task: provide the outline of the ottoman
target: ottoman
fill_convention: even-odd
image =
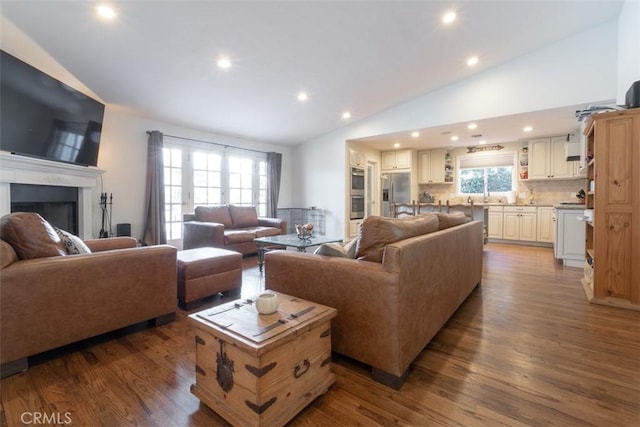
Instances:
[[[182,309],[189,310],[201,304],[203,298],[222,292],[234,290],[239,293],[242,283],[242,255],[238,252],[218,248],[204,247],[179,251],[177,253],[177,280],[179,305]]]

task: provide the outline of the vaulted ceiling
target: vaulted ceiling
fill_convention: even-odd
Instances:
[[[213,132],[226,133],[260,141],[294,145],[300,143],[505,62],[617,17],[622,1],[380,1],[304,1],[111,1],[116,17],[112,20],[101,20],[95,13],[96,3],[88,1],[2,1],[0,12],[105,102],[135,110],[147,116]],[[450,25],[442,22],[443,13],[454,9],[458,17]],[[224,70],[215,64],[222,57],[228,58],[232,65]],[[465,60],[475,54],[479,64],[468,68]],[[301,90],[309,95],[303,103],[296,97]],[[347,110],[352,116],[347,120],[341,116]]]

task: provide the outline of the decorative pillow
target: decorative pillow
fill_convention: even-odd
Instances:
[[[194,212],[196,221],[207,222],[211,222],[223,224],[226,227],[232,227],[232,221],[228,205],[216,207],[202,206],[196,207]]]
[[[462,224],[463,224],[472,220],[462,212],[442,213],[437,212],[436,214],[438,218],[439,224],[438,229],[441,230]]]
[[[354,239],[349,242],[345,243],[326,243],[321,245],[314,253],[315,254],[336,257],[343,257],[348,258],[355,259],[356,255],[357,243],[357,239]]]
[[[39,214],[32,212],[18,212],[5,215],[0,220],[0,237],[12,246],[20,259],[29,259],[67,255],[60,238],[51,225],[43,218]]]
[[[418,216],[403,218],[384,218],[377,216],[366,217],[360,226],[357,248],[357,259],[378,262],[382,262],[384,247],[388,244],[408,238],[423,234],[427,234],[438,230],[438,219],[436,215],[432,213],[426,213]]]
[[[253,206],[238,206],[230,205],[229,208],[233,226],[233,228],[245,228],[254,227],[258,226],[258,220],[256,208]]]
[[[61,240],[68,255],[80,254],[91,253],[91,251],[85,243],[79,237],[57,227],[53,227],[59,236]]]

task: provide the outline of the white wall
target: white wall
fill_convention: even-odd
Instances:
[[[618,79],[617,104],[624,105],[626,93],[633,82],[640,80],[640,1],[636,0],[626,0],[620,12],[618,24]]]
[[[336,158],[340,152],[345,153],[345,140],[368,136],[481,119],[605,100],[615,98],[617,87],[617,23],[612,21],[599,26],[481,73],[475,76],[440,89],[298,146],[295,153],[300,168],[296,170],[296,175],[303,174],[306,178],[298,181],[299,187],[295,187],[294,198],[302,205],[315,205],[328,210],[327,215],[333,219],[327,222],[327,234],[340,236],[344,234],[346,213],[345,158]]]
[[[112,220],[113,232],[117,223],[131,223],[133,237],[141,237],[144,224],[144,200],[146,173],[146,153],[147,137],[146,130],[158,130],[167,134],[264,151],[275,151],[283,154],[282,176],[279,206],[290,207],[293,182],[291,147],[255,142],[212,132],[192,129],[166,122],[143,117],[114,105],[107,104],[105,114],[98,163],[98,168],[106,170],[102,177],[102,182],[95,190],[93,196],[96,204],[92,224],[93,234],[97,236],[102,221],[98,205],[100,192],[113,193],[113,215]],[[0,20],[2,49],[84,93],[100,99],[45,51],[5,18]]]

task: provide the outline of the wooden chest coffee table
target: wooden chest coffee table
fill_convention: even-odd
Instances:
[[[273,291],[279,296],[279,307],[276,313],[266,315],[257,313],[253,299],[241,299],[193,314],[189,316],[196,326],[196,381],[191,387],[191,392],[217,413],[234,425],[269,426],[283,425],[318,396],[326,392],[335,379],[331,369],[331,319],[337,315],[336,309]]]

